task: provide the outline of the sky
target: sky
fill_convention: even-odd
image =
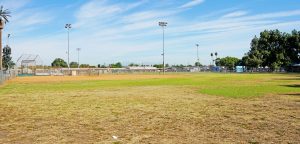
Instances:
[[[163,30],[157,23],[161,21],[168,23],[165,29],[165,62],[171,65],[176,64],[194,64],[197,59],[197,48],[195,44],[199,44],[199,56],[201,64],[210,64],[211,60],[210,53],[218,52],[218,57],[234,56],[240,58],[250,49],[250,41],[255,35],[259,36],[259,33],[264,30],[278,29],[283,32],[291,32],[293,29],[300,30],[300,0],[0,0],[0,4],[11,11],[10,22],[6,24],[3,34],[3,45],[7,44],[7,34],[11,34],[9,44],[12,49],[12,56],[15,63],[22,54],[29,54],[40,55],[42,65],[50,65],[55,58],[62,58],[67,61],[68,38],[65,24],[69,23],[73,26],[70,30],[70,61],[77,61],[77,53],[76,48],[81,48],[80,55],[80,63],[91,64],[89,65],[106,64],[120,62],[126,65],[130,63],[145,64],[157,64],[162,63],[162,36]]]

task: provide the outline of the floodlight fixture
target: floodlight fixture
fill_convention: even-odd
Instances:
[[[159,22],[159,26],[167,26],[167,22]]]

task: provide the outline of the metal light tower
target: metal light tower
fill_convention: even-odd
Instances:
[[[167,25],[167,22],[159,22],[159,26],[161,26],[163,30],[163,54],[162,52],[163,60],[163,74],[165,74],[165,62],[164,58],[165,60],[164,46],[164,29]]]
[[[78,48],[76,49],[78,52],[78,70],[79,68],[79,53],[81,49],[82,48]]]
[[[196,44],[197,50],[197,60],[198,64],[200,64],[199,55],[199,49],[198,51],[199,44]]]
[[[7,39],[7,46],[9,46],[9,39],[11,35],[12,34],[8,34]]]
[[[70,55],[69,57],[69,31],[71,28],[71,24],[66,24],[65,27],[67,29],[68,33],[68,52],[67,50],[68,58],[68,67],[70,71],[70,66],[69,59]]]

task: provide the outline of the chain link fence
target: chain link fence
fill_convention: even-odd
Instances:
[[[0,84],[2,84],[7,80],[14,78],[17,76],[17,71],[13,70],[15,69],[12,69],[8,70],[3,70],[5,71],[0,70]]]

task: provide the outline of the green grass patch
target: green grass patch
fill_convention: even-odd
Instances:
[[[202,74],[182,74],[182,77],[178,78],[155,78],[149,79],[127,80],[96,80],[74,81],[58,82],[36,83],[19,83],[17,82],[8,84],[0,88],[0,95],[12,93],[22,93],[24,94],[29,93],[56,92],[77,91],[94,90],[110,88],[127,87],[152,86],[191,86],[199,88],[199,92],[204,94],[221,96],[237,98],[250,97],[260,96],[268,94],[275,94],[296,93],[300,92],[300,87],[299,89],[300,81],[300,75],[296,74],[213,74],[206,73]]]

